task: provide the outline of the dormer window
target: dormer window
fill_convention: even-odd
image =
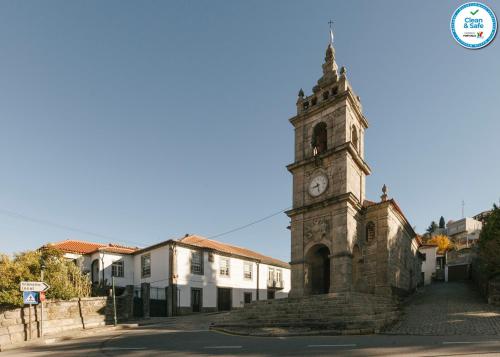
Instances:
[[[312,141],[313,155],[316,156],[326,151],[327,149],[327,127],[325,123],[324,122],[320,122],[314,127],[313,132]]]

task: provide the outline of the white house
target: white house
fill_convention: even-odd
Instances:
[[[253,301],[287,297],[290,289],[290,264],[247,249],[234,246],[197,236],[191,235],[178,240],[169,240],[141,249],[136,248],[69,240],[49,245],[65,252],[65,256],[78,262],[84,271],[89,273],[93,282],[102,286],[109,286],[113,275],[115,279],[115,285],[122,287],[133,284],[136,298],[145,298],[144,294],[148,294],[152,302],[152,309],[157,305],[161,306],[160,310],[170,315],[198,312],[218,311],[241,307],[246,303]]]
[[[432,282],[432,278],[436,276],[437,258],[437,254],[438,246],[434,244],[423,244],[418,248],[422,256],[422,278],[424,285],[428,285]]]
[[[450,221],[447,225],[447,233],[458,248],[467,248],[476,244],[479,238],[480,233],[482,228],[482,222],[469,217],[468,217],[455,221]]]

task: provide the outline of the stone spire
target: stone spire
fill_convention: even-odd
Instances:
[[[333,32],[330,27],[330,39],[326,51],[325,57],[325,61],[322,66],[323,71],[323,75],[318,81],[318,85],[321,87],[325,87],[338,80],[338,68],[337,64],[335,60],[335,50],[333,46]]]
[[[335,51],[333,46],[332,43],[329,43],[327,49],[326,48],[325,63],[322,65],[323,69],[323,77],[325,77],[332,73],[336,75],[338,68],[338,67],[335,60]]]

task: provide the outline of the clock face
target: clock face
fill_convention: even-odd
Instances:
[[[308,191],[311,196],[316,197],[320,195],[325,192],[328,185],[328,180],[327,176],[323,174],[320,174],[315,176],[310,180]]]

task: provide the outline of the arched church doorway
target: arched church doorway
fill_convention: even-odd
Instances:
[[[308,278],[309,290],[311,294],[324,294],[329,292],[330,284],[330,251],[326,245],[319,244],[310,248],[306,256],[306,262],[308,265]]]

